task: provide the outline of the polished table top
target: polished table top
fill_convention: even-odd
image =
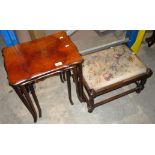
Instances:
[[[3,49],[4,64],[7,74],[9,82],[11,85],[19,84],[30,79],[32,79],[51,72],[68,67],[70,65],[83,62],[82,61],[82,59],[76,47],[70,39],[65,32],[60,32],[53,35],[48,36],[28,42],[20,44],[6,48]]]

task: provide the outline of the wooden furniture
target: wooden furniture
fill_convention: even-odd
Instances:
[[[31,93],[39,112],[39,117],[43,116],[42,115],[41,109],[33,86],[37,81],[45,78],[54,74],[60,74],[62,79],[62,75],[66,75],[67,82],[68,88],[69,99],[72,105],[73,103],[71,96],[71,92],[70,75],[72,71],[74,79],[79,100],[81,101],[83,100],[82,77],[82,64],[83,60],[78,52],[77,48],[75,46],[66,34],[65,32],[59,32],[59,33],[35,40],[6,48],[3,49],[4,64],[8,77],[9,85],[13,87],[17,94],[34,118],[34,122],[38,121],[37,120],[37,113],[34,106],[29,94]]]
[[[155,31],[154,29],[152,35],[148,38],[146,38],[146,42],[148,43],[148,47],[151,47],[155,42]]]
[[[127,95],[130,93],[135,92],[139,93],[144,89],[144,85],[146,82],[147,78],[151,76],[153,74],[152,73],[151,69],[147,68],[138,57],[138,56],[132,53],[129,48],[125,45],[120,45],[90,54],[83,56],[84,61],[83,66],[83,82],[85,90],[84,91],[84,96],[87,103],[88,108],[88,112],[91,112],[97,107],[111,101],[123,96]],[[101,101],[96,103],[94,101],[97,97],[105,94],[112,91],[127,85],[132,84],[133,82],[136,86],[136,87],[120,94],[114,96]]]

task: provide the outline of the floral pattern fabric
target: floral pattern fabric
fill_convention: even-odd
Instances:
[[[127,46],[123,45],[119,45],[119,46],[114,47],[104,50],[91,54],[84,56],[83,55],[84,60],[83,67],[83,75],[85,80],[90,88],[96,90],[115,83],[129,78],[146,72],[146,67],[130,50]]]

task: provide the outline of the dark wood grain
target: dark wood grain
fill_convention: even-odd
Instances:
[[[78,51],[76,47],[69,38],[65,32],[59,32],[59,33],[31,41],[7,48],[4,48],[3,51],[4,63],[8,78],[10,84],[15,85],[13,84],[18,84],[31,78],[40,76],[42,74],[48,73],[53,71],[67,67],[72,64],[79,63],[82,61],[82,60]],[[61,65],[56,66],[57,63]]]

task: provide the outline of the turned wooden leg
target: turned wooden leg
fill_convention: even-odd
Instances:
[[[144,89],[144,86],[147,80],[147,78],[145,78],[143,79],[138,82],[136,82],[137,88],[136,92],[139,93]]]
[[[83,77],[82,68],[82,64],[78,64],[77,67],[78,83],[79,90],[78,88],[79,93],[79,97],[81,102],[85,102],[84,94],[83,89]]]
[[[91,113],[93,112],[94,108],[94,99],[92,98],[90,98],[87,104],[88,112]]]
[[[94,90],[92,88],[90,91],[89,99],[87,104],[88,110],[89,113],[93,112],[94,108],[95,108],[94,105],[94,96],[93,98]]]
[[[73,72],[74,80],[75,83],[77,96],[80,102],[82,102],[80,94],[80,89],[79,84],[78,73],[77,68],[73,68]]]

